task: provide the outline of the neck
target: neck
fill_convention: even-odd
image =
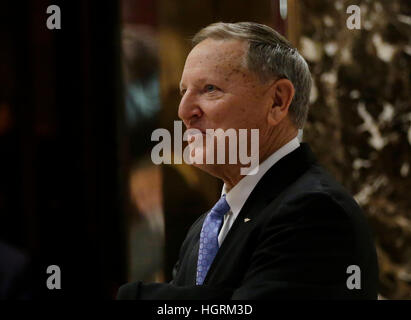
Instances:
[[[298,130],[293,126],[291,130],[289,126],[279,126],[271,132],[268,139],[264,139],[264,143],[260,143],[259,158],[259,164],[260,164],[286,144],[296,137],[298,134]],[[246,167],[241,165],[237,166],[232,165],[227,168],[223,173],[221,178],[224,182],[226,186],[227,191],[231,190],[234,186],[238,184],[245,176],[241,174],[241,167]]]

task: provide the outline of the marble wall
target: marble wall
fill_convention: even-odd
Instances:
[[[410,170],[411,154],[411,2],[407,0],[377,1],[356,0],[320,1],[305,0],[300,2],[301,24],[300,50],[309,63],[313,76],[314,84],[312,92],[309,119],[304,131],[304,140],[309,142],[320,160],[355,197],[363,208],[375,234],[380,265],[380,297],[391,299],[411,299],[411,174]],[[361,11],[361,29],[349,29],[346,23],[350,15],[345,12],[350,5],[358,5]]]

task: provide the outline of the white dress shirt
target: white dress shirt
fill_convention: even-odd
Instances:
[[[243,178],[227,193],[226,187],[225,183],[222,190],[222,195],[226,194],[226,200],[230,207],[230,211],[225,214],[223,225],[218,236],[218,240],[220,247],[239,213],[252,191],[263,176],[272,166],[282,158],[296,149],[301,145],[297,136],[294,138],[271,155],[259,165],[257,174],[251,175],[247,175]]]

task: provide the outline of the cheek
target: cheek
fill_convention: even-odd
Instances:
[[[203,104],[203,110],[208,120],[215,125],[217,125],[228,122],[234,113],[235,108],[236,110],[235,102],[228,99],[223,98],[218,100],[212,101],[208,101]]]
[[[264,115],[265,113],[262,107],[261,102],[253,100],[248,100],[244,99],[244,101],[242,101],[238,104],[238,108],[234,111],[231,117],[236,124],[238,128],[260,128],[263,123],[265,118]]]
[[[251,128],[261,128],[261,122],[264,121],[264,111],[260,101],[247,94],[241,94],[243,95],[229,96],[225,97],[217,101],[209,101],[204,104],[203,109],[208,119],[212,124],[214,128],[221,128],[225,129],[232,128],[242,128],[246,129]]]

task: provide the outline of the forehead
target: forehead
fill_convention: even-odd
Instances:
[[[184,67],[183,76],[194,75],[222,75],[227,76],[231,73],[242,72],[246,72],[245,61],[247,50],[247,45],[245,41],[235,40],[222,40],[206,39],[195,46],[189,54]]]
[[[244,60],[246,52],[246,45],[245,41],[235,40],[222,40],[206,39],[201,42],[195,46],[189,54],[186,61],[186,65],[191,66],[191,62],[198,63],[203,63],[211,61],[242,64]]]

